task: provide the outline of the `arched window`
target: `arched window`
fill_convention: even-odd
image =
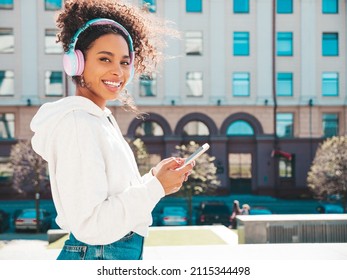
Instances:
[[[136,137],[149,136],[163,136],[164,134],[162,127],[156,122],[152,121],[147,121],[143,122],[137,127],[135,131],[135,135]]]
[[[254,130],[252,126],[247,122],[242,120],[238,120],[229,125],[229,126],[227,130],[227,136],[250,136],[254,135]]]
[[[207,126],[203,122],[199,121],[191,121],[186,124],[183,129],[183,135],[197,136],[205,136],[209,135],[209,130]]]

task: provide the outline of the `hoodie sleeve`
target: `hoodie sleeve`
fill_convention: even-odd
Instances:
[[[108,244],[118,240],[139,225],[148,226],[152,223],[151,212],[160,199],[164,196],[164,191],[158,179],[154,176],[148,177],[137,185],[128,186],[126,182],[118,182],[125,185],[123,191],[116,195],[109,195],[108,169],[105,163],[105,154],[102,141],[98,135],[97,129],[100,124],[96,118],[92,116],[88,118],[80,117],[78,112],[72,112],[63,119],[57,128],[51,150],[54,161],[54,179],[57,187],[57,191],[64,220],[70,230],[79,240],[89,244]],[[113,172],[127,172],[120,164]]]

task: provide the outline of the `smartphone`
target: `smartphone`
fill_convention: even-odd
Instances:
[[[202,154],[208,150],[210,146],[208,146],[210,145],[206,143],[201,146],[192,154],[187,158],[185,160],[184,166],[192,162],[193,161]]]

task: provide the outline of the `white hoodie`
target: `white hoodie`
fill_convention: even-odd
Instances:
[[[48,162],[50,180],[53,199],[57,212],[56,222],[60,227],[73,233],[78,240],[93,245],[104,245],[117,241],[129,232],[133,231],[143,236],[147,236],[148,228],[152,222],[151,212],[160,199],[164,196],[164,190],[158,179],[149,173],[142,177],[139,173],[133,153],[121,132],[109,109],[103,110],[87,98],[76,96],[70,96],[57,101],[43,104],[31,122],[31,129],[35,133],[32,139],[32,148]]]

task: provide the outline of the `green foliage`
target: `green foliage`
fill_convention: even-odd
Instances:
[[[346,206],[347,194],[347,138],[343,135],[338,137],[333,137],[326,140],[318,147],[317,151],[307,178],[308,187],[312,190],[317,197],[321,199],[326,199],[333,195],[340,195],[344,200]]]
[[[132,140],[128,138],[126,138],[126,140],[129,144],[134,154],[136,162],[138,166],[141,175],[145,174],[150,170],[151,166],[149,166],[149,155],[147,151],[146,147],[143,141],[139,138]]]
[[[186,196],[197,195],[203,193],[213,193],[220,184],[216,174],[217,169],[214,163],[215,157],[211,156],[206,152],[195,160],[196,164],[192,171],[191,175],[189,176],[188,181],[184,183],[179,193],[180,194]],[[200,145],[192,141],[187,145],[176,146],[177,154],[174,156],[185,158],[191,155]]]
[[[41,192],[45,186],[45,182],[47,181],[47,165],[45,161],[37,154],[33,150],[31,145],[30,140],[22,140],[11,147],[10,161],[13,171],[13,186],[15,190],[22,194],[33,193]]]

